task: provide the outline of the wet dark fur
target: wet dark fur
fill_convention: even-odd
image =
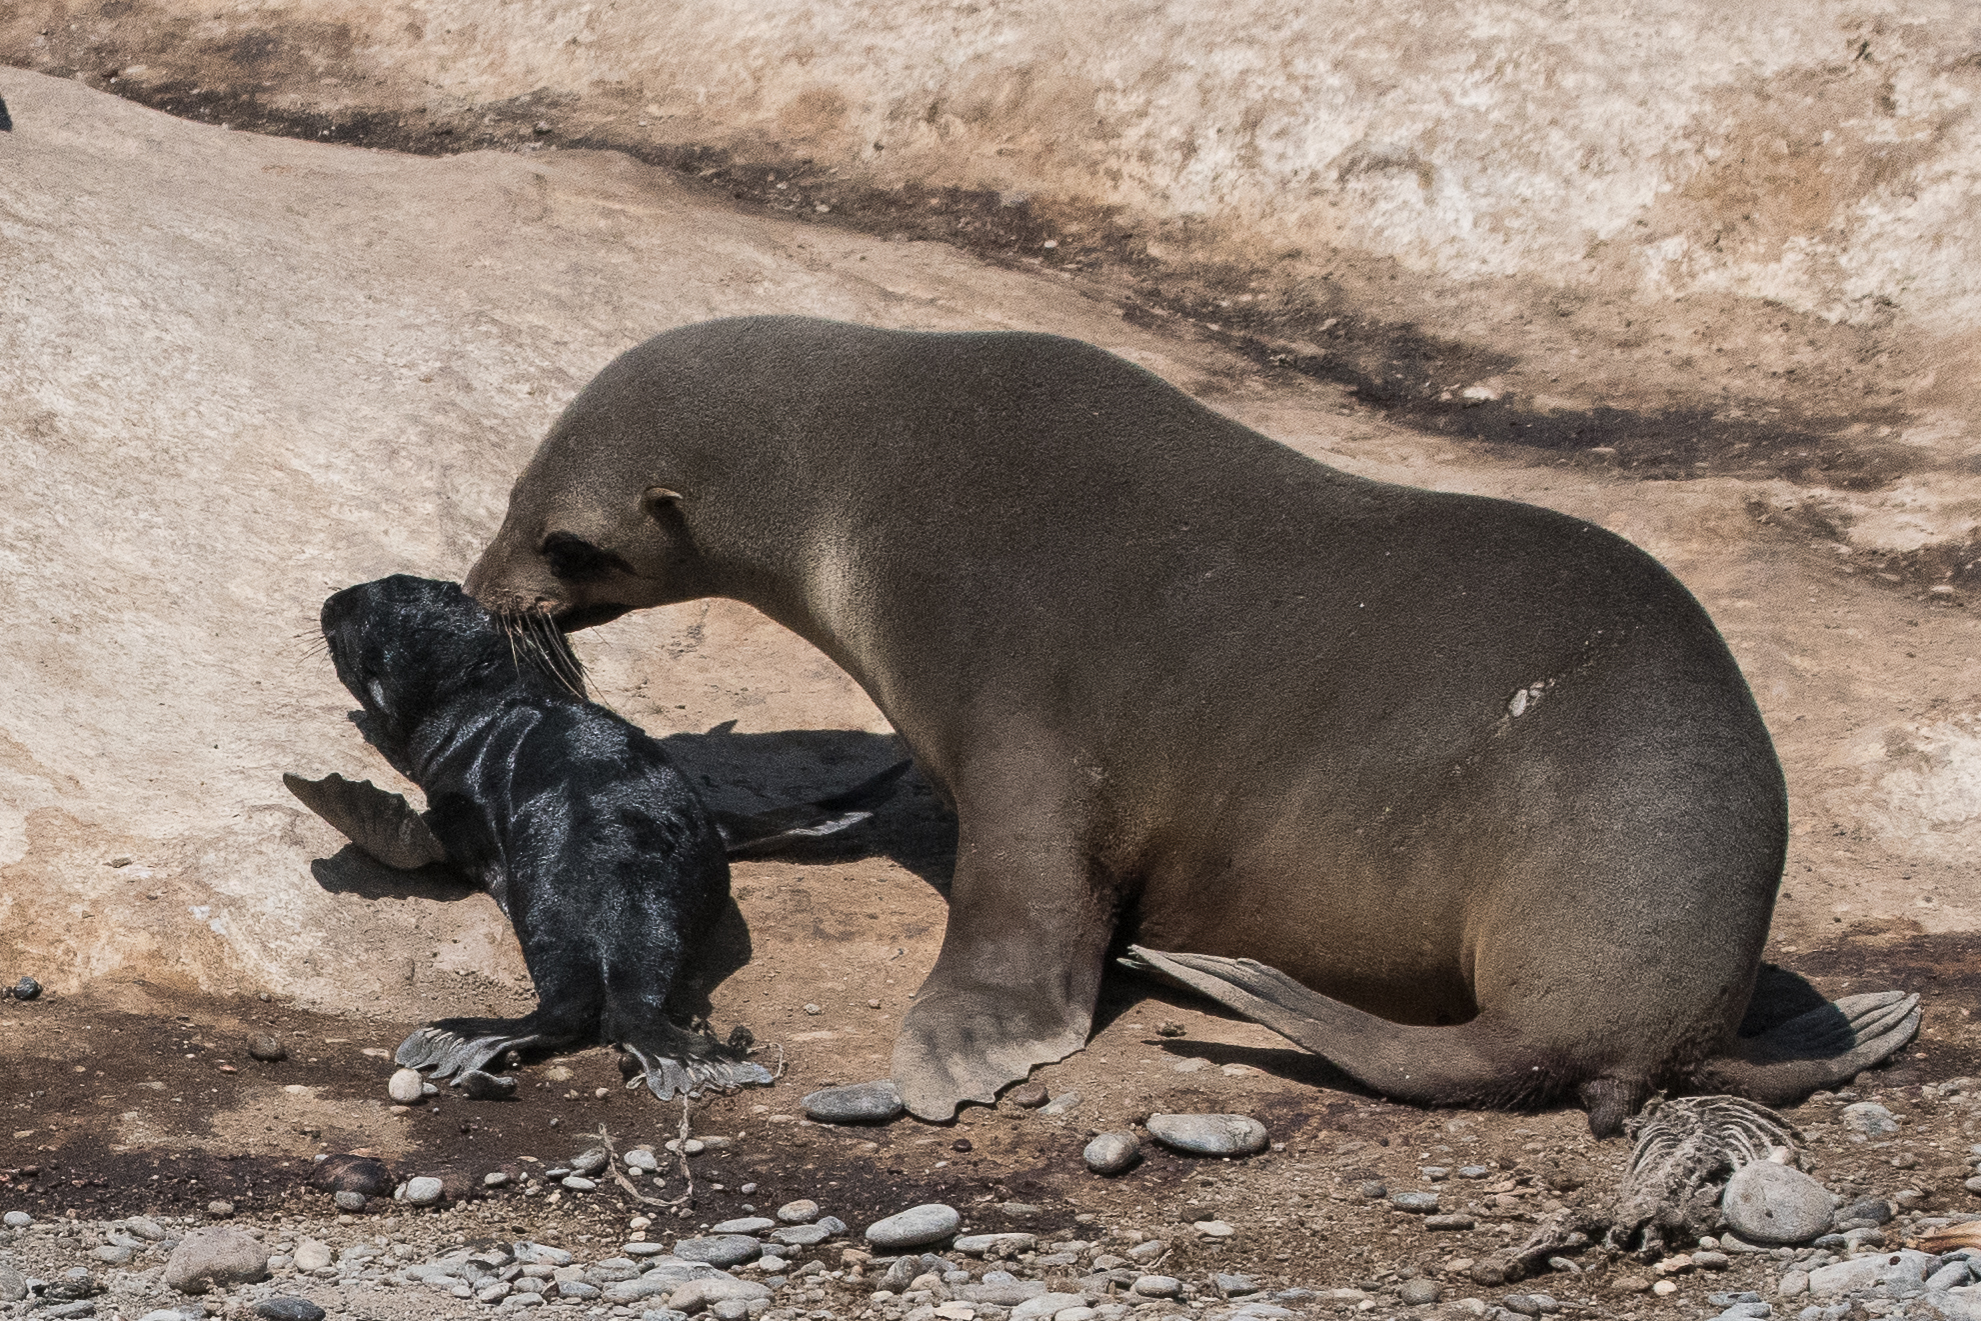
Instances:
[[[400,575],[342,590],[326,600],[320,619],[339,678],[362,704],[365,737],[428,796],[424,819],[447,862],[487,889],[515,926],[540,1005],[521,1019],[446,1018],[414,1032],[399,1048],[398,1061],[487,1093],[504,1089],[485,1069],[510,1051],[536,1056],[605,1042],[621,1047],[631,1086],[643,1079],[657,1096],[772,1080],[769,1073],[728,1046],[671,1022],[663,1007],[688,951],[719,913],[729,891],[725,843],[716,823],[656,740],[614,714],[582,698],[570,680],[580,672],[557,634],[518,652],[498,621],[452,584]],[[562,649],[565,664],[528,663],[546,647]]]

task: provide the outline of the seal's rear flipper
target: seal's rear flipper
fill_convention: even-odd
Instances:
[[[771,1085],[774,1075],[736,1050],[698,1032],[683,1029],[663,1020],[659,1025],[641,1028],[637,1040],[623,1040],[616,1043],[624,1052],[620,1064],[629,1090],[644,1085],[661,1101],[671,1100],[676,1093],[691,1098],[698,1096],[705,1087],[725,1091],[749,1085]]]
[[[913,763],[905,759],[844,792],[810,804],[799,804],[752,814],[711,811],[729,856],[759,853],[805,839],[829,836],[871,818],[875,810],[892,796],[897,782]]]
[[[414,1031],[400,1044],[394,1059],[402,1067],[429,1071],[434,1079],[453,1078],[472,1095],[487,1093],[487,1066],[512,1050],[525,1057],[536,1057],[595,1043],[592,1034],[552,1021],[541,1010],[517,1019],[465,1018],[440,1020]]]
[[[1721,1090],[1770,1105],[1795,1104],[1817,1089],[1833,1087],[1899,1051],[1914,1037],[1921,1022],[1918,995],[1893,991],[1851,996],[1804,1013],[1758,1035],[1735,1042],[1736,1054],[1708,1060],[1694,1074],[1695,1085]]]
[[[447,860],[446,851],[425,820],[413,808],[403,796],[380,789],[367,780],[352,782],[335,773],[314,782],[285,772],[282,782],[297,799],[374,859],[395,869],[410,870]]]

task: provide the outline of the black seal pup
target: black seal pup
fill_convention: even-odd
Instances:
[[[513,487],[506,519],[466,584],[492,610],[582,627],[640,608],[711,594],[742,599],[812,641],[863,685],[959,812],[959,845],[946,939],[897,1039],[892,1074],[910,1111],[937,1120],[1083,1045],[1109,952],[1136,941],[1148,964],[1274,1027],[1387,1097],[1432,1104],[1517,1105],[1579,1095],[1598,1134],[1614,1134],[1654,1088],[1713,1087],[1774,1104],[1841,1080],[1898,1049],[1917,1028],[1916,996],[1859,996],[1743,1038],[1786,849],[1787,794],[1768,734],[1736,663],[1698,602],[1649,555],[1590,523],[1520,503],[1371,482],[1321,465],[1213,411],[1140,368],[1079,341],[1030,333],[900,333],[794,317],[698,324],[659,335],[609,364],[567,407]]]
[[[488,1073],[489,1064],[511,1051],[529,1057],[606,1042],[621,1048],[630,1086],[643,1079],[657,1097],[772,1081],[767,1070],[746,1058],[741,1039],[725,1044],[671,1022],[664,1005],[686,955],[719,912],[728,893],[727,852],[842,828],[866,817],[906,762],[825,804],[718,821],[653,737],[582,696],[582,675],[561,634],[545,626],[513,636],[455,584],[400,575],[341,590],[323,604],[320,623],[339,678],[363,706],[360,728],[394,767],[425,790],[429,810],[416,814],[403,797],[334,775],[318,782],[284,776],[295,795],[380,862],[405,869],[443,862],[486,888],[513,924],[538,995],[539,1008],[520,1019],[454,1018],[421,1027],[401,1044],[396,1060],[488,1096],[512,1090],[513,1080]]]

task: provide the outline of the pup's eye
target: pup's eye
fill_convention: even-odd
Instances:
[[[630,566],[620,557],[571,534],[559,532],[546,537],[540,551],[553,575],[563,581],[584,581],[597,579],[615,571],[630,572]]]

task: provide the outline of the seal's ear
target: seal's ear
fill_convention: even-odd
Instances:
[[[683,500],[683,496],[678,492],[665,487],[656,486],[645,489],[641,499],[642,507],[649,516],[658,518],[668,508]]]

